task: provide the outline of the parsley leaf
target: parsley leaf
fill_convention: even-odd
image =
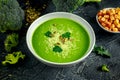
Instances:
[[[62,50],[59,46],[55,46],[53,49],[54,52],[60,52],[58,53],[62,52]]]
[[[49,31],[48,30],[45,34],[45,36],[50,37],[52,37],[52,33]]]
[[[102,56],[111,57],[111,55],[108,51],[107,49],[106,49],[102,46],[95,46],[93,51]]]
[[[69,40],[71,33],[69,32],[65,32],[67,33],[62,34],[62,38],[68,38]]]

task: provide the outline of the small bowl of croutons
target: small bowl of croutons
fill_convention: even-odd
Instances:
[[[101,10],[97,13],[96,18],[97,21],[100,27],[106,31],[113,33],[120,33],[120,8],[105,8]]]

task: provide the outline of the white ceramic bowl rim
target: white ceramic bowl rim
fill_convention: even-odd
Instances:
[[[27,45],[29,49],[36,58],[42,62],[49,65],[64,65],[62,66],[66,65],[69,65],[74,64],[80,62],[86,58],[91,52],[94,47],[95,43],[95,34],[92,28],[88,22],[79,16],[76,15],[71,13],[65,12],[52,12],[54,13],[49,13],[40,17],[31,24],[27,32],[26,38],[27,44]],[[71,62],[61,63],[52,62],[44,59],[37,55],[32,46],[32,35],[34,31],[38,26],[46,21],[51,20],[49,19],[53,19],[54,18],[67,18],[72,20],[82,25],[83,27],[84,25],[84,30],[85,28],[88,33],[90,37],[90,43],[89,48],[86,53],[83,57],[77,60]]]

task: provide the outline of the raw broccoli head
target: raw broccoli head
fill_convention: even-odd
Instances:
[[[19,5],[20,4],[16,1],[18,0],[0,0],[0,32],[6,32],[8,30],[13,30],[11,31],[18,30],[21,28],[23,19],[24,19],[24,12]]]

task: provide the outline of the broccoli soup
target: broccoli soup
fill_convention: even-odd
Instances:
[[[38,26],[38,27],[34,32],[32,38],[32,45],[34,49],[37,54],[38,55],[42,58],[44,59],[52,62],[63,63],[69,62],[77,60],[83,56],[84,56],[85,52],[88,50],[90,42],[90,40],[89,36],[87,32],[82,25],[78,24],[78,23],[73,21],[69,19],[61,18],[55,18],[50,20],[49,20],[45,22]]]

